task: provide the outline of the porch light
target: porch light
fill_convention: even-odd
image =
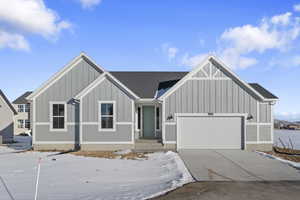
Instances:
[[[167,118],[167,120],[169,120],[173,119],[173,115],[171,113]]]

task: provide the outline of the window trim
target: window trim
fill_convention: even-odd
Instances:
[[[17,108],[18,113],[24,113],[25,111],[25,104],[19,104],[18,103]],[[19,106],[22,106],[22,111],[19,110]]]
[[[49,102],[49,109],[50,107],[49,114],[50,128],[50,132],[67,132],[68,128],[67,130],[67,103],[64,101],[53,101]],[[64,125],[65,125],[63,129],[59,129],[53,128],[53,105],[55,104],[63,104],[65,109],[64,116]]]
[[[26,120],[21,119],[17,119],[17,125],[18,129],[24,129],[25,128],[25,124],[24,121]],[[18,126],[20,125],[23,127]],[[20,122],[22,123],[19,123]]]
[[[116,101],[98,101],[98,131],[101,132],[115,132],[116,130],[116,116],[117,110],[116,105]],[[101,106],[103,104],[113,104],[113,116],[112,114],[113,120],[113,128],[102,128],[102,124],[101,121],[102,117],[102,113]]]

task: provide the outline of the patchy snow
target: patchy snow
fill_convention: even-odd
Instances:
[[[275,129],[274,132],[274,146],[283,147],[279,139],[280,138],[286,147],[291,148],[290,139],[292,143],[294,149],[296,149],[300,150],[300,131],[292,130],[286,130],[282,129],[278,130]]]
[[[278,160],[279,161],[287,164],[291,166],[300,170],[300,164],[299,162],[295,162],[283,159],[279,157],[269,154],[262,152],[257,151],[257,153],[261,155],[269,158]]]
[[[121,150],[113,153],[119,155],[124,155],[128,154],[132,152],[130,149],[125,149],[127,150]]]
[[[186,168],[183,162],[177,154],[173,152],[169,152],[165,153],[161,152],[148,154],[148,159],[136,160],[109,159],[85,157],[68,154],[58,155],[52,152],[31,152],[19,153],[11,152],[10,147],[1,147],[0,151],[9,153],[0,154],[1,163],[0,172],[0,200],[20,199],[25,200],[34,198],[38,159],[42,157],[38,195],[38,199],[73,200],[116,199],[145,199],[157,196],[193,181],[193,179]]]

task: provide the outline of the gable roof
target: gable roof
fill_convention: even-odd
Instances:
[[[161,82],[176,80],[183,78],[189,72],[133,72],[111,71],[113,72],[109,72],[136,94],[141,98],[155,98],[155,96]]]
[[[12,102],[14,104],[26,104],[30,102],[26,99],[31,93],[32,95],[32,91],[28,91],[26,92]]]
[[[83,52],[78,56],[73,59],[59,71],[55,74],[38,88],[31,94],[25,99],[30,100],[37,96],[52,84],[58,80],[65,74],[73,68],[78,62],[82,60],[82,59],[86,61],[99,72],[105,72],[104,68],[98,65],[88,56]]]
[[[247,83],[242,80],[229,68],[217,58],[215,56],[211,55],[209,55],[203,60],[201,64],[200,64],[196,67],[179,81],[175,84],[174,84],[172,88],[171,88],[158,98],[160,99],[158,100],[162,100],[168,96],[179,87],[188,80],[204,66],[208,63],[210,62],[217,65],[230,75],[231,77],[241,85],[246,88],[254,94],[251,95],[255,95],[258,98],[263,101],[268,101],[273,100],[271,101],[275,101],[278,99],[268,99],[266,98],[256,90]]]
[[[14,114],[14,115],[19,114],[17,112],[11,104],[10,102],[2,91],[1,89],[0,91],[0,95],[9,107]]]
[[[253,88],[263,96],[265,97],[263,98],[270,99],[278,99],[278,97],[271,93],[271,92],[264,88],[260,85],[257,83],[249,83],[249,85]]]

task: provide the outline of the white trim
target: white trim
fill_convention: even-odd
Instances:
[[[80,125],[79,130],[79,144],[80,146],[83,141],[83,104],[82,99],[81,97],[79,104],[79,114],[80,112],[79,120],[80,124],[79,127]]]
[[[100,132],[104,131],[111,132],[115,132],[116,130],[116,114],[117,112],[116,101],[112,100],[110,101],[98,101],[98,130]],[[113,120],[113,128],[102,128],[101,118],[102,118],[101,104],[113,104],[113,116],[112,114]]]
[[[134,142],[132,141],[122,141],[118,142],[83,142],[80,144],[134,144]]]
[[[133,122],[116,122],[116,125],[133,125]]]
[[[80,124],[85,125],[99,125],[99,122],[83,122]]]
[[[257,130],[257,143],[259,141],[260,133],[259,125],[260,119],[260,103],[261,102],[257,101],[257,126],[256,124],[257,128],[256,126]]]
[[[165,141],[164,144],[176,144],[176,141]]]
[[[165,122],[165,125],[176,125],[176,122]]]
[[[106,70],[100,66],[95,63],[91,58],[84,53],[83,52],[78,56],[73,59],[58,72],[54,74],[51,78],[44,83],[31,94],[26,98],[30,100],[37,97],[38,96],[47,89],[51,86],[58,80],[62,77],[80,62],[85,59],[86,59],[90,62],[96,66],[95,69],[97,68],[100,71],[105,72]]]
[[[33,116],[32,117],[33,120],[32,125],[32,136],[33,134],[32,140],[32,144],[35,144],[36,142],[36,102],[35,97],[32,101],[33,105],[33,109],[31,113],[32,113]]]
[[[179,150],[180,148],[179,143],[180,145],[180,138],[181,140],[180,134],[178,135],[180,127],[178,124],[178,118],[181,117],[241,117],[244,124],[244,131],[243,129],[244,139],[243,144],[240,145],[239,149],[243,149],[246,150],[246,137],[247,139],[246,132],[246,123],[247,113],[213,113],[213,115],[211,115],[207,113],[175,113],[176,129],[176,145],[177,143],[176,149]],[[203,147],[204,150],[205,149],[221,149],[221,147],[214,147],[210,146],[208,147]],[[237,149],[236,145],[231,147],[227,147],[224,149]],[[190,147],[188,148],[184,147],[187,149],[196,148],[194,147]],[[202,147],[197,147],[197,149],[201,149]]]
[[[274,112],[273,114],[274,110],[274,105],[270,105],[271,107],[271,140],[273,144],[274,142]]]
[[[42,125],[50,125],[50,122],[36,122],[35,124],[39,126]]]
[[[75,141],[37,141],[33,144],[75,144]]]
[[[165,101],[163,101],[162,104],[162,142],[164,145],[166,141],[165,134],[166,129],[165,122]]]
[[[199,67],[196,67],[179,81],[170,89],[160,97],[159,96],[159,100],[163,100],[168,97],[168,96],[174,92],[182,85],[188,80],[192,78],[199,70],[199,69],[203,68],[206,64],[211,63],[210,59],[212,59],[216,62],[222,67],[236,79],[243,85],[246,87],[262,100],[265,101],[269,100],[267,99],[266,99],[248,84],[242,80],[229,68],[222,62],[219,59],[212,55],[208,55],[202,62],[202,63],[197,66]]]
[[[85,96],[92,90],[101,83],[105,80],[105,74],[107,73],[104,73],[102,74],[86,87],[79,93],[73,98],[78,100],[81,99]]]
[[[135,128],[134,124],[135,120],[134,121],[135,113],[135,103],[132,99],[132,105],[131,103],[132,107],[132,120],[131,124],[132,134],[132,141],[134,144],[135,138]]]
[[[273,142],[271,141],[261,141],[257,142],[253,141],[249,141],[245,143],[248,144],[273,144]]]
[[[213,78],[203,77],[192,77],[188,80],[232,80],[230,78],[222,77]]]
[[[64,101],[50,101],[49,104],[49,110],[50,108],[49,114],[49,118],[50,124],[49,131],[52,132],[67,132],[68,128],[66,127],[68,127],[67,120],[68,109],[67,108],[67,103]],[[55,104],[63,104],[64,106],[64,128],[62,129],[57,129],[53,128],[53,105]]]
[[[270,123],[263,123],[251,122],[247,122],[247,125],[263,125],[261,126],[266,125],[266,126],[269,125],[273,125]]]

